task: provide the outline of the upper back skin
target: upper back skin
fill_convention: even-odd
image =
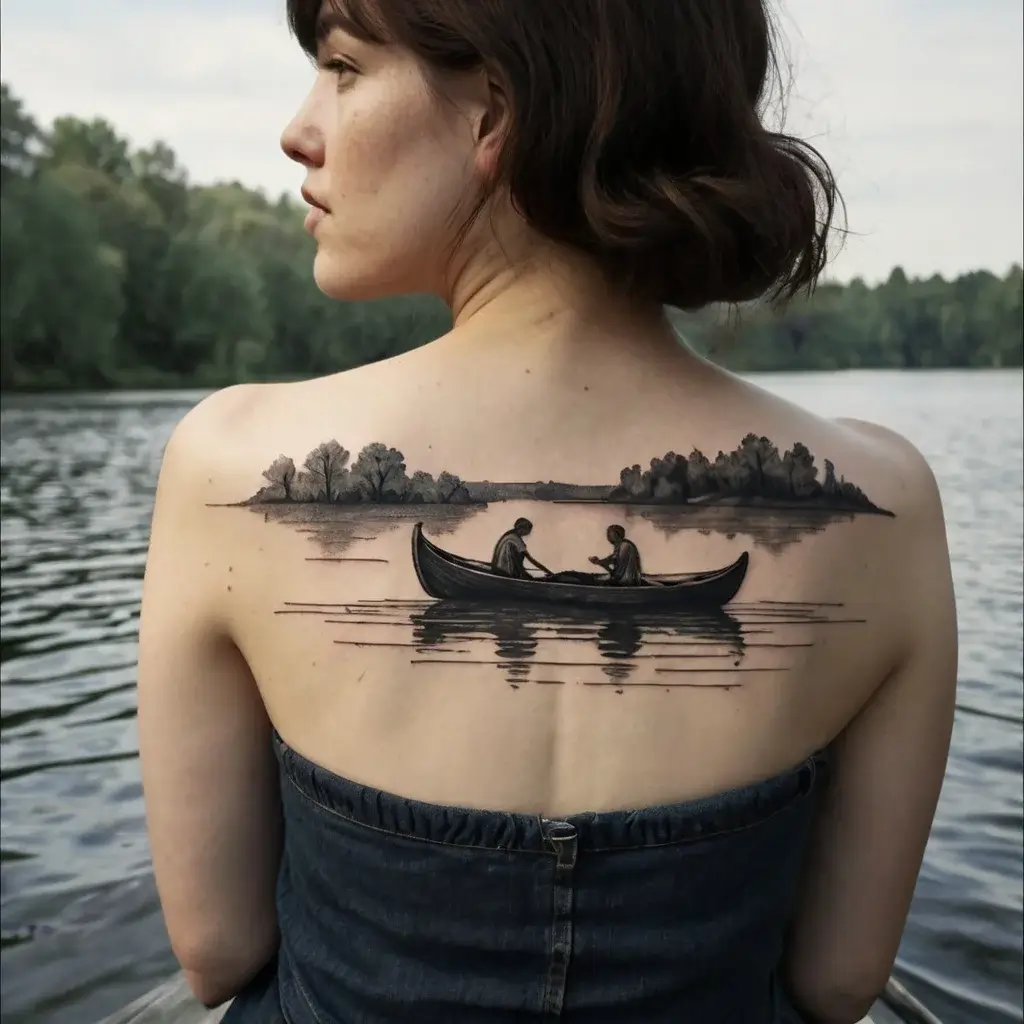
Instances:
[[[879,428],[818,418],[712,366],[672,343],[617,338],[597,327],[540,345],[498,336],[488,346],[462,344],[457,334],[390,361],[306,383],[239,387],[217,394],[189,415],[176,440],[194,483],[194,544],[181,554],[179,570],[247,662],[273,725],[300,753],[340,775],[384,790],[431,802],[555,815],[673,803],[772,776],[832,742],[868,702],[905,654],[904,552],[918,524],[917,497],[926,467],[907,443]],[[430,596],[417,575],[412,548],[414,525],[444,551],[488,563],[496,542],[522,516],[533,523],[526,550],[548,570],[605,572],[587,559],[612,553],[606,528],[618,523],[637,547],[645,574],[676,574],[723,568],[748,553],[747,572],[728,603],[638,610],[539,605],[495,594],[468,605]],[[632,496],[612,494],[624,467],[647,469],[670,452],[688,457],[684,483],[655,492],[635,473]],[[323,472],[311,476],[306,454],[334,440],[350,455],[329,454],[330,502]],[[490,489],[490,484],[550,482],[594,487],[592,492]],[[451,502],[439,502],[435,481],[446,471],[464,483]],[[263,474],[280,455],[294,460],[287,501],[281,473]],[[835,493],[843,477],[861,492]],[[405,483],[420,471],[433,481]]]

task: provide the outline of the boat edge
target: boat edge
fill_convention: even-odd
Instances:
[[[445,595],[437,593],[426,580],[420,561],[420,545],[428,546],[439,560],[466,572],[487,574],[485,563],[463,558],[432,542],[423,531],[424,522],[418,522],[413,526],[411,542],[414,567],[419,583],[426,594],[436,600],[446,600]],[[730,564],[715,570],[692,574],[704,576],[696,585],[702,585],[735,573],[738,577],[735,588],[727,599],[717,604],[719,608],[724,608],[733,600],[745,581],[751,554],[745,550]],[[659,584],[669,589],[684,589],[690,581],[685,579],[675,582],[664,582]],[[586,585],[566,583],[562,581],[547,581],[551,586],[581,587]],[[654,580],[656,576],[647,576],[648,580]]]

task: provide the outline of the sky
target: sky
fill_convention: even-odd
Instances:
[[[899,264],[912,276],[954,275],[982,267],[1000,274],[1024,258],[1024,74],[1022,70],[1022,4],[1017,0],[788,0],[782,7],[774,0],[794,70],[786,129],[812,141],[832,164],[847,202],[850,233],[828,275],[842,281],[859,275],[872,283],[883,279]],[[65,0],[56,4],[30,0],[4,0],[0,25],[0,74],[43,125],[63,114],[106,118],[138,147],[159,139],[170,144],[196,184],[232,179],[273,194],[297,193],[305,174],[278,149],[279,135],[311,83],[313,71],[286,30],[283,0]]]

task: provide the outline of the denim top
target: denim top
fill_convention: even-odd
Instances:
[[[277,958],[233,1003],[224,1021],[348,1024],[566,1021],[572,1024],[676,1024],[770,1024],[799,1021],[778,980],[779,962],[828,756],[820,752],[772,779],[686,803],[623,811],[577,814],[561,819],[436,805],[410,800],[343,779],[306,759],[275,734],[274,747],[280,768],[286,839],[276,895],[281,938]]]

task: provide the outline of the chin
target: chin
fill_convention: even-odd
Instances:
[[[374,300],[407,293],[410,289],[405,288],[391,275],[387,275],[378,268],[368,264],[357,265],[336,259],[322,251],[317,254],[313,267],[314,280],[318,288],[328,297],[335,300],[353,302]]]

